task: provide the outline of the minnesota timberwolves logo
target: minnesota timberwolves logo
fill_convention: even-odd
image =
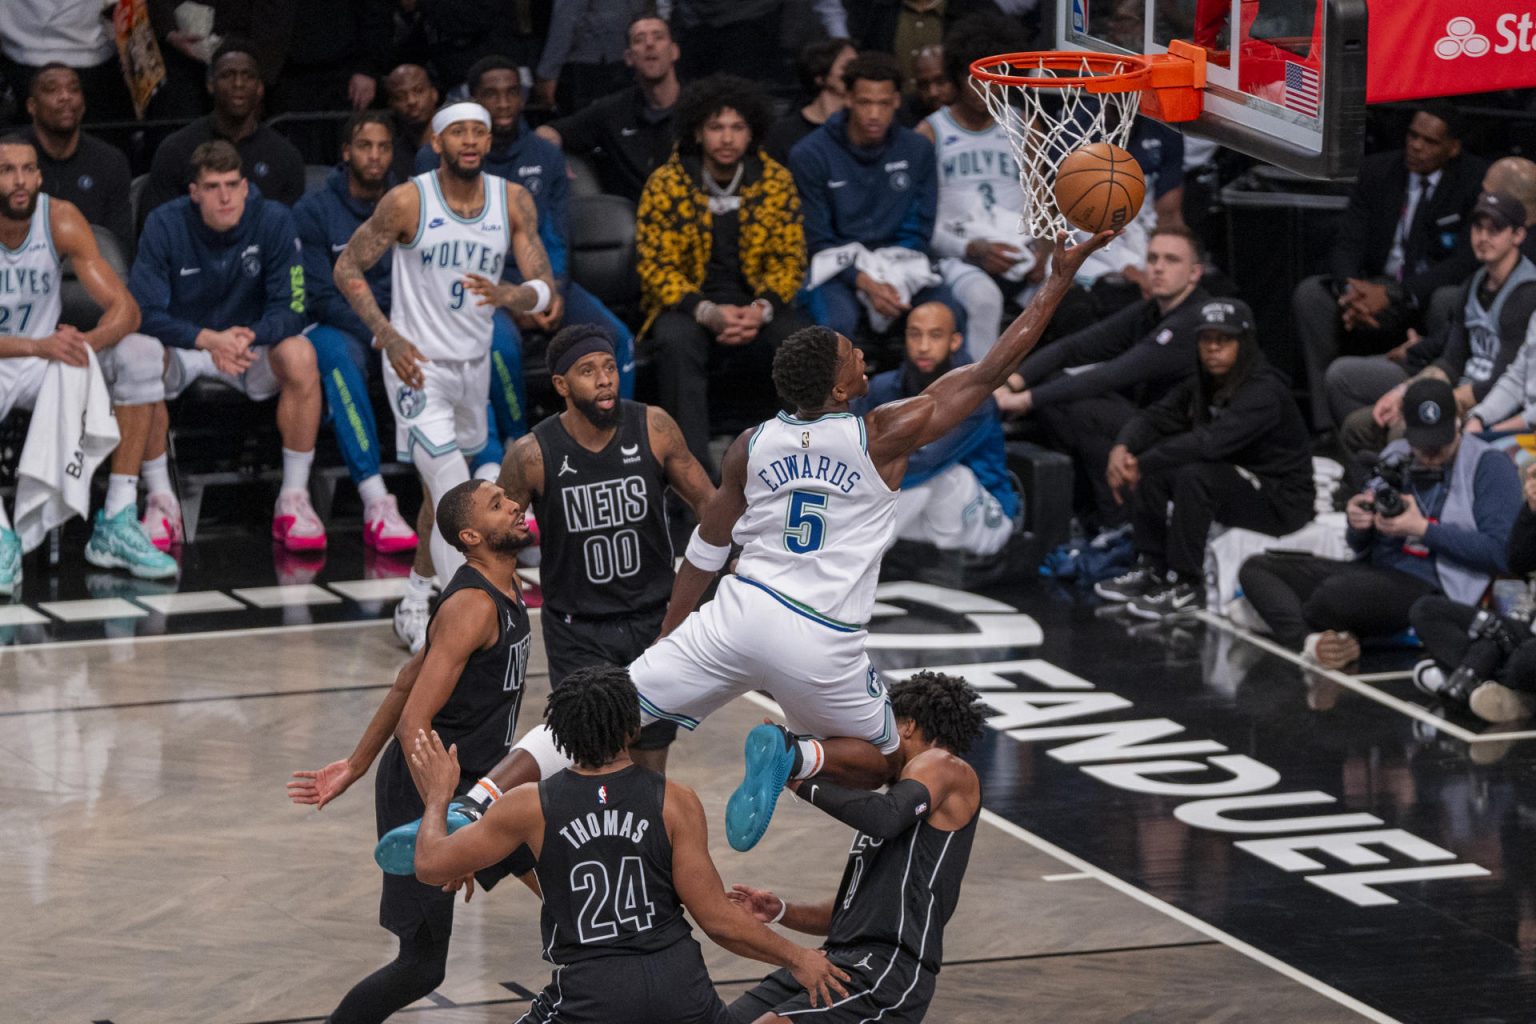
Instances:
[[[252,173],[254,177],[260,178],[264,178],[269,174],[270,169],[269,165],[263,161],[258,161],[252,168]]]
[[[889,182],[892,189],[898,192],[904,192],[910,187],[910,178],[908,173],[904,170],[900,170],[890,175]]]
[[[402,385],[398,388],[396,405],[400,411],[400,415],[408,419],[413,419],[422,411],[426,403],[426,397],[424,393],[406,385]]]
[[[250,246],[243,251],[240,258],[241,272],[246,276],[252,278],[259,277],[261,269],[260,246]]]
[[[89,191],[95,186],[94,178],[88,174],[80,176],[77,182],[78,187],[83,191]]]

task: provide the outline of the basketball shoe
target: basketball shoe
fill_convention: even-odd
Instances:
[[[327,543],[325,529],[314,509],[306,491],[294,489],[281,491],[277,500],[272,521],[272,537],[291,552],[323,550]]]
[[[178,500],[174,495],[163,493],[150,493],[146,498],[145,511],[141,521],[142,530],[156,548],[164,552],[184,542],[183,518]]]
[[[733,849],[744,852],[753,848],[765,833],[771,820],[779,794],[794,771],[799,752],[794,736],[782,726],[766,723],[750,730],[744,746],[745,770],[743,781],[732,794],[727,804],[725,824],[727,838]]]
[[[364,538],[366,546],[382,554],[392,554],[416,550],[418,543],[417,535],[399,513],[396,500],[392,494],[368,503],[364,516]]]
[[[12,596],[20,585],[22,579],[21,546],[17,534],[9,528],[0,528],[0,596]]]
[[[143,579],[164,579],[174,577],[178,571],[178,565],[173,557],[155,546],[138,521],[135,508],[130,503],[109,519],[105,514],[105,509],[99,509],[95,516],[92,535],[85,549],[85,560],[98,567],[127,569],[133,576]]]

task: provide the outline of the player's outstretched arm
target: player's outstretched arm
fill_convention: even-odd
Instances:
[[[731,544],[731,530],[746,507],[745,492],[748,442],[751,430],[742,433],[730,447],[722,461],[722,483],[708,499],[699,513],[700,523],[691,540],[682,565],[677,574],[660,635],[665,637],[695,609],[712,580],[723,566]]]
[[[102,256],[88,222],[75,206],[67,201],[54,198],[50,206],[50,220],[54,246],[61,259],[70,258],[76,276],[94,301],[102,308],[103,312],[95,327],[83,332],[85,340],[93,350],[99,352],[115,344],[140,325],[140,310],[124,283]]]
[[[490,596],[477,588],[455,592],[440,607],[429,628],[427,645],[422,649],[424,657],[416,684],[411,689],[395,729],[396,738],[405,750],[409,750],[418,733],[430,730],[432,719],[448,700],[471,655],[494,645],[500,635],[496,608]]]
[[[834,907],[834,897],[817,904],[791,903],[775,893],[739,884],[734,884],[726,897],[765,924],[782,924],[785,928],[811,935],[824,937],[829,934]]]
[[[1003,333],[994,347],[978,362],[955,368],[942,376],[917,396],[878,407],[866,416],[869,451],[877,466],[939,439],[972,414],[998,387],[1002,386],[1024,356],[1034,348],[1085,259],[1115,238],[1115,232],[1102,232],[1083,243],[1065,249],[1066,235],[1059,236],[1051,274],[1031,302]]]
[[[501,797],[482,818],[448,836],[446,814],[460,777],[455,745],[445,750],[437,733],[418,732],[412,741],[408,762],[411,774],[423,796],[425,810],[416,839],[414,867],[417,879],[429,885],[445,885],[501,861],[520,846],[542,836],[542,817],[536,785],[521,787]]]
[[[396,728],[408,697],[418,678],[425,655],[424,651],[417,653],[402,667],[350,756],[331,763],[320,769],[295,771],[286,787],[290,800],[296,804],[313,805],[320,809],[347,790],[352,784],[365,775]]]
[[[846,995],[847,974],[828,961],[824,953],[796,945],[775,932],[726,897],[721,880],[707,849],[707,826],[703,810],[696,794],[688,787],[669,781],[666,785],[664,818],[673,850],[673,877],[679,899],[702,930],[716,943],[737,954],[773,965],[787,967],[809,992],[812,1007]]]

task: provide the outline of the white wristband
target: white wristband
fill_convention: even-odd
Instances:
[[[537,296],[537,300],[532,308],[528,312],[537,314],[546,311],[551,303],[552,293],[550,287],[541,279],[535,278],[525,281],[525,285],[534,291]]]
[[[700,569],[710,572],[717,572],[725,565],[731,549],[730,545],[716,546],[704,540],[697,526],[689,539],[685,555],[687,560]]]
[[[767,923],[771,924],[777,924],[781,922],[787,913],[787,902],[782,897],[778,897],[781,905],[778,914]]]
[[[500,789],[490,778],[482,777],[466,794],[467,798],[479,804],[487,806],[499,799],[503,795]]]

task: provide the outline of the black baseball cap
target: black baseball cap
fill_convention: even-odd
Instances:
[[[1212,330],[1236,337],[1253,334],[1254,328],[1254,319],[1250,307],[1241,300],[1233,298],[1210,299],[1200,307],[1200,320],[1196,327],[1196,332]]]
[[[1527,212],[1520,200],[1507,192],[1498,191],[1481,193],[1470,215],[1473,220],[1480,216],[1489,218],[1498,229],[1525,227]]]
[[[1438,449],[1450,443],[1456,436],[1457,404],[1452,386],[1446,381],[1436,378],[1427,378],[1414,381],[1403,395],[1402,412],[1405,424],[1405,437],[1411,447],[1424,450]]]

